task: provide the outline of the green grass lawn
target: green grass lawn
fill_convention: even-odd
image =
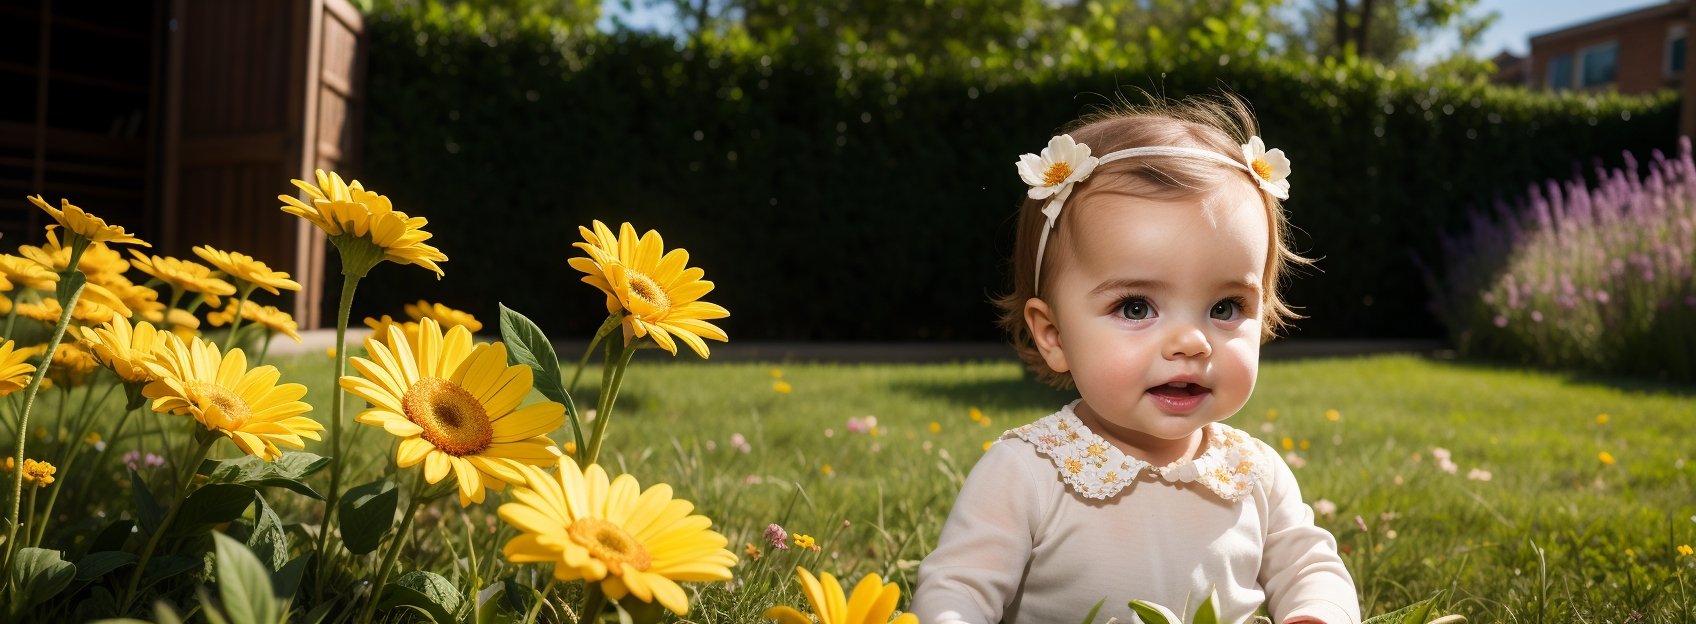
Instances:
[[[1281,448],[1286,439],[1306,465],[1296,469],[1306,501],[1330,500],[1338,511],[1318,521],[1336,535],[1359,587],[1366,615],[1382,613],[1446,590],[1450,608],[1476,622],[1696,622],[1696,557],[1680,556],[1676,547],[1696,541],[1696,390],[1592,379],[1401,356],[1265,363],[1258,390],[1242,413],[1226,421]],[[801,603],[790,576],[796,564],[850,578],[874,571],[901,584],[906,604],[919,561],[931,549],[964,475],[999,432],[1049,414],[1070,398],[1026,378],[1011,361],[938,365],[861,365],[670,362],[644,356],[629,371],[602,462],[647,484],[665,481],[712,519],[740,557],[737,586],[699,585],[691,622],[753,622],[777,593],[788,604]],[[323,402],[329,362],[319,355],[278,362]],[[769,522],[818,539],[821,552],[772,551],[760,537]],[[373,474],[387,462],[385,438],[362,424],[362,469]],[[443,526],[496,530],[491,513],[473,508],[463,521],[448,511]],[[876,416],[877,434],[849,432],[848,420]],[[1457,471],[1442,471],[1433,449],[1448,449]],[[593,404],[587,380],[576,397],[580,404]],[[758,561],[742,553],[746,543],[763,552]],[[773,390],[779,369],[788,394]],[[1468,478],[1474,469],[1490,472],[1489,480]],[[746,451],[731,444],[741,434]],[[988,420],[974,422],[973,407]]]

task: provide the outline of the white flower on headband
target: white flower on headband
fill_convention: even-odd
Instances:
[[[1033,199],[1053,198],[1049,204],[1056,206],[1063,204],[1070,193],[1074,184],[1089,177],[1098,163],[1098,159],[1092,156],[1090,148],[1086,145],[1077,143],[1068,135],[1064,134],[1053,137],[1040,156],[1028,153],[1021,156],[1016,164],[1021,177],[1031,187],[1027,195]]]
[[[1288,200],[1290,184],[1288,177],[1291,171],[1289,160],[1280,149],[1267,150],[1260,136],[1252,136],[1249,143],[1241,145],[1244,158],[1261,189],[1281,200]]]

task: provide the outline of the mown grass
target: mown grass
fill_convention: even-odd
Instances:
[[[1305,465],[1296,469],[1306,500],[1335,502],[1337,512],[1318,520],[1343,546],[1367,615],[1382,613],[1446,590],[1449,608],[1477,622],[1694,622],[1696,614],[1696,557],[1679,555],[1677,546],[1696,543],[1696,392],[1694,388],[1577,377],[1407,356],[1381,356],[1265,363],[1255,395],[1244,411],[1226,422],[1282,447],[1285,437]],[[852,580],[872,571],[902,584],[905,605],[920,561],[932,547],[959,485],[987,443],[1005,429],[1045,416],[1070,398],[1024,377],[1012,361],[927,365],[690,362],[642,356],[629,371],[602,462],[647,484],[664,482],[710,517],[742,559],[733,583],[695,584],[691,622],[756,622],[767,605],[803,603],[791,577],[797,564]],[[418,522],[413,551],[403,560],[408,569],[434,569],[469,588],[473,565],[482,585],[505,573],[490,557],[511,533],[494,519],[494,504],[465,511],[445,500]],[[274,357],[289,380],[307,383],[319,417],[328,418],[328,358],[316,354]],[[392,445],[378,429],[355,424],[354,484],[375,478],[391,464]],[[769,523],[818,538],[821,551],[773,550],[760,535]],[[301,497],[271,496],[286,520],[311,517],[318,508]],[[847,421],[875,415],[877,434],[849,432]],[[1443,472],[1432,453],[1436,447],[1449,450],[1458,471]],[[592,369],[576,394],[580,405],[593,405]],[[547,572],[531,566],[517,575],[540,588]],[[1473,468],[1490,472],[1489,481],[1467,478]],[[773,390],[779,374],[790,393]],[[761,556],[757,560],[742,551],[750,543]],[[748,452],[731,444],[739,433]],[[976,407],[988,423],[968,417]]]

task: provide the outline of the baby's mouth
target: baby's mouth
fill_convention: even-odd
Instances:
[[[1176,398],[1189,397],[1209,393],[1211,389],[1195,383],[1177,382],[1171,382],[1148,389],[1147,393]]]

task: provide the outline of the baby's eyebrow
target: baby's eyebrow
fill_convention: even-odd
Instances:
[[[1163,290],[1169,287],[1168,283],[1160,280],[1138,279],[1111,279],[1103,282],[1093,289],[1090,294],[1096,295],[1111,291],[1132,290],[1139,290],[1156,291]]]

